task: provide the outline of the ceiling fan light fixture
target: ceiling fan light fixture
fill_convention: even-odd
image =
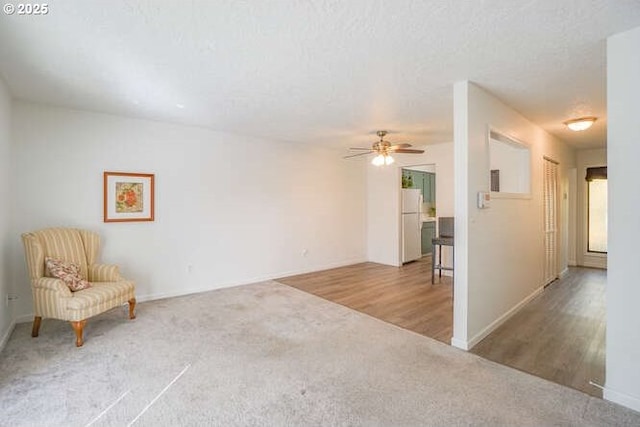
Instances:
[[[596,117],[589,116],[591,117],[584,117],[570,120],[563,122],[570,130],[578,132],[579,131],[583,131],[591,127],[597,119]]]
[[[372,144],[371,148],[355,147],[349,149],[359,151],[358,153],[345,156],[342,158],[348,159],[373,154],[376,156],[371,160],[371,164],[375,166],[392,165],[396,160],[389,154],[394,153],[398,153],[417,154],[424,153],[424,150],[416,149],[408,149],[412,145],[408,143],[399,143],[393,144],[383,139],[387,132],[388,131],[378,131],[377,134],[380,138],[380,140]]]
[[[385,164],[385,156],[381,155],[383,154],[379,154],[373,158],[371,162],[373,166],[381,166]]]
[[[395,161],[392,156],[382,153],[374,157],[371,162],[373,166],[378,166],[389,165],[393,164]]]

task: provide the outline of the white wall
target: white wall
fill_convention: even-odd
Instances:
[[[484,90],[468,81],[454,84],[454,134],[456,178],[456,198],[455,207],[456,227],[454,333],[452,344],[465,349],[472,347],[529,299],[541,291],[543,284],[544,252],[543,213],[543,156],[559,162],[559,188],[558,205],[561,210],[566,208],[559,198],[568,188],[567,169],[575,165],[574,151],[564,143],[553,137]],[[529,145],[531,152],[531,198],[494,198],[489,209],[477,209],[477,192],[490,190],[490,172],[487,133],[488,126]],[[560,256],[567,251],[560,246],[558,258],[561,272],[566,266],[566,257]],[[561,225],[560,237],[566,225]]]
[[[604,394],[605,398],[640,411],[640,311],[638,307],[640,300],[638,245],[640,241],[640,193],[637,189],[640,153],[639,137],[640,133],[640,122],[637,115],[640,110],[640,55],[640,27],[633,30],[613,36],[608,40],[607,51],[608,159],[608,212],[609,216],[608,247],[609,264],[607,290],[606,386]]]
[[[4,81],[0,77],[0,350],[11,332],[12,314],[12,307],[8,306],[6,302],[8,293],[11,292],[11,269],[9,236],[11,232],[10,222],[12,201],[15,194],[11,187],[12,182],[10,171],[11,162],[10,135],[11,107],[11,98]]]
[[[435,164],[436,182],[436,210],[438,216],[453,216],[453,143],[442,143],[420,147],[425,150],[425,154],[397,155],[393,156],[396,162],[389,166],[375,167],[364,159],[367,169],[367,251],[369,261],[388,265],[401,266],[400,255],[401,220],[400,216],[401,180],[401,167],[429,164]],[[444,252],[443,259],[447,262]]]
[[[20,314],[31,313],[31,299],[20,236],[20,232],[53,226],[71,226],[95,230],[103,236],[103,261],[119,264],[125,276],[136,280],[139,300],[190,293],[359,262],[366,260],[365,219],[365,174],[362,165],[344,161],[339,152],[319,148],[315,145],[285,143],[214,132],[206,129],[49,107],[19,102],[14,105],[14,165],[15,223],[8,237],[16,269],[14,279],[21,292]],[[156,173],[156,221],[147,223],[102,223],[102,174],[105,170]]]
[[[590,267],[603,268],[607,268],[607,254],[587,253],[588,225],[588,204],[586,174],[587,167],[607,166],[607,149],[591,149],[589,150],[578,150],[576,153],[577,185],[576,214],[576,257],[578,265]]]

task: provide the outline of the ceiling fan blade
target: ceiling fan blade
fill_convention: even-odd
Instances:
[[[343,159],[351,158],[360,156],[367,155],[373,152],[374,151],[370,150],[367,152],[361,153],[349,155],[348,156],[344,156]]]
[[[353,147],[352,147],[348,148],[351,150],[363,150],[372,151],[372,149],[370,148]]]
[[[400,144],[395,144],[389,147],[389,149],[394,150],[411,147],[412,145],[408,143],[398,143]]]
[[[393,151],[396,153],[416,153],[416,154],[420,153],[424,153],[424,150],[410,149],[397,149]]]

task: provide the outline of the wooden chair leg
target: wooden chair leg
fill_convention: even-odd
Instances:
[[[38,337],[42,318],[41,316],[35,316],[34,319],[32,329],[32,337]]]
[[[83,345],[83,331],[84,327],[86,324],[86,318],[85,320],[77,321],[70,321],[71,325],[75,332],[76,336],[76,346],[79,347]]]
[[[128,301],[129,305],[129,317],[130,319],[134,319],[136,318],[135,314],[135,310],[136,300],[137,299],[133,298]]]

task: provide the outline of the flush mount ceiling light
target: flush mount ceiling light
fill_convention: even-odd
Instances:
[[[597,119],[596,117],[589,116],[591,117],[584,117],[570,120],[563,122],[570,130],[575,131],[582,131],[587,129],[591,127]]]

